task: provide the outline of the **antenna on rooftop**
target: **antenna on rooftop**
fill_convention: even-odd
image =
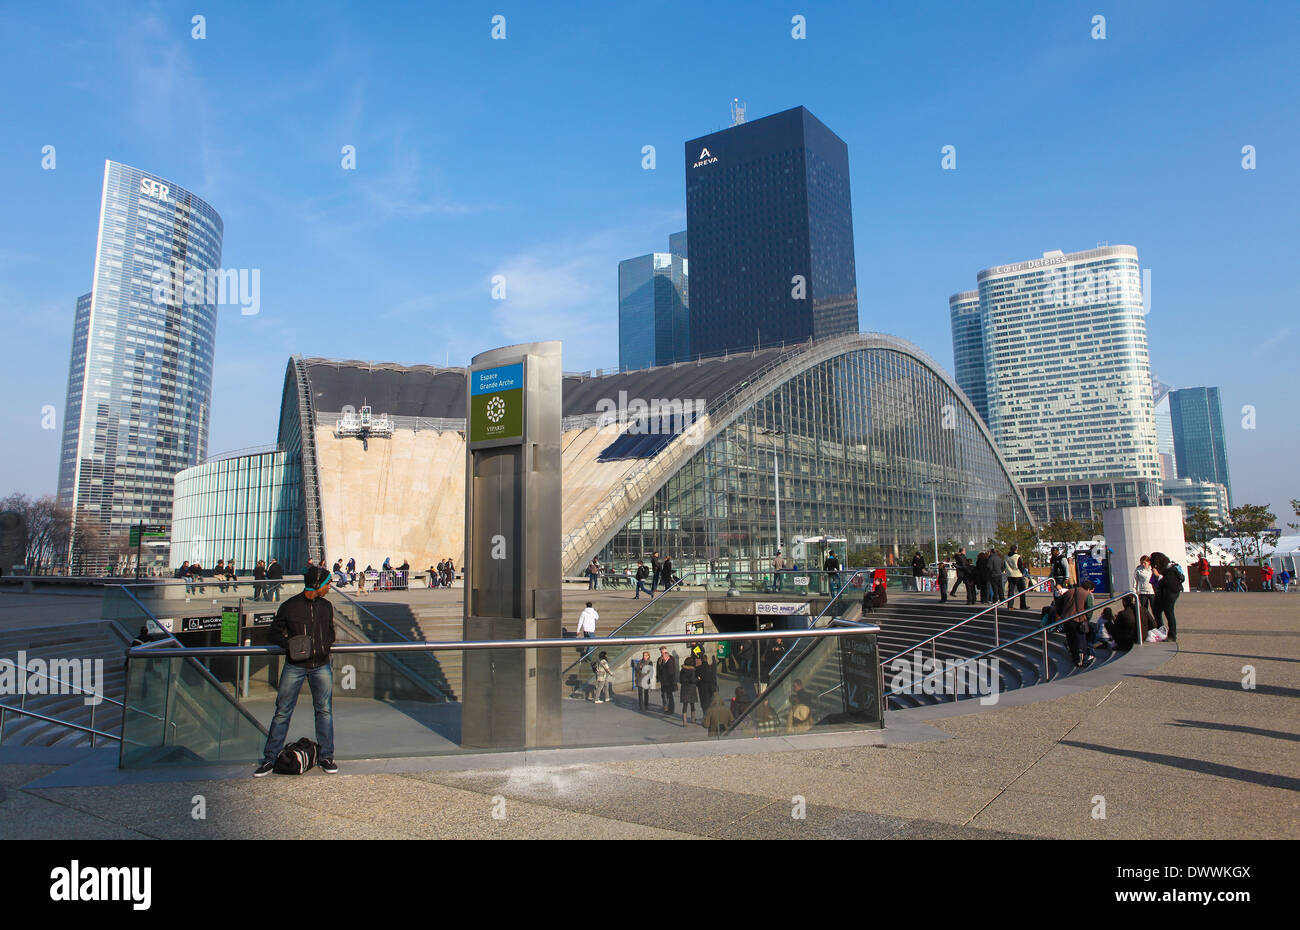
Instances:
[[[740,125],[745,122],[745,115],[746,103],[742,102],[737,98],[733,98],[731,109],[732,126]]]

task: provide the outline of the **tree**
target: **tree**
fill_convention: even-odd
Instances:
[[[1300,499],[1291,499],[1290,503],[1294,512],[1296,517],[1300,519]],[[1293,530],[1300,531],[1300,523],[1288,523],[1288,527]]]
[[[1009,522],[999,524],[987,542],[1005,555],[1012,544],[1018,547],[1018,552],[1027,564],[1033,562],[1040,540],[1039,533],[1025,521]]]
[[[69,510],[59,506],[55,497],[49,494],[36,500],[19,492],[0,500],[0,511],[12,510],[20,514],[24,520],[27,537],[24,557],[25,569],[28,574],[49,574],[54,567],[65,565],[68,554],[68,541],[71,528],[71,515]]]
[[[1222,532],[1221,528],[1212,518],[1207,508],[1189,506],[1184,526],[1185,537],[1201,545],[1202,549],[1202,554],[1208,556],[1208,541]]]
[[[1243,504],[1230,510],[1231,525],[1224,528],[1232,541],[1232,549],[1242,567],[1246,566],[1248,559],[1252,557],[1256,559],[1257,564],[1262,564],[1264,545],[1274,546],[1280,534],[1275,530],[1277,518],[1265,505]]]
[[[1042,540],[1052,546],[1061,546],[1067,553],[1075,549],[1078,541],[1091,538],[1091,534],[1085,532],[1085,528],[1077,521],[1061,518],[1056,518],[1044,525],[1042,532]]]

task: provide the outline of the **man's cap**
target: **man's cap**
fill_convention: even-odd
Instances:
[[[330,572],[321,566],[315,565],[310,565],[304,571],[303,577],[305,590],[318,590],[330,582],[332,576]]]

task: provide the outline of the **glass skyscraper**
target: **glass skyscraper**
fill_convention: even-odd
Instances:
[[[989,426],[1002,453],[1021,486],[1092,479],[1127,479],[1135,482],[1137,503],[1155,504],[1161,477],[1137,248],[1121,244],[1076,253],[1048,252],[1040,259],[988,268],[977,275],[982,332]]]
[[[1227,461],[1225,437],[1219,388],[1215,387],[1194,387],[1168,392],[1178,477],[1221,484],[1225,487],[1230,508],[1232,495]]]
[[[215,294],[221,262],[223,222],[212,206],[174,183],[117,162],[106,161],[91,293],[77,300],[59,481],[60,501],[73,509],[73,570],[101,572],[107,563],[93,541],[126,532],[136,523],[171,525],[174,474],[201,461],[206,456],[217,308]]]
[[[688,261],[679,254],[657,252],[619,262],[619,370],[632,370],[668,364],[689,359],[689,311]]]
[[[952,295],[949,299],[954,358],[954,371],[955,379],[983,420],[988,424],[988,410],[984,352],[984,341],[978,291],[967,291]]]
[[[859,330],[847,145],[802,106],[688,141],[685,145],[687,220],[692,269],[691,355],[706,356],[755,347],[797,343]]]
[[[1162,480],[1171,481],[1177,477],[1176,460],[1169,396],[1171,386],[1161,382],[1153,374],[1153,397],[1156,428],[1158,453],[1160,457]]]

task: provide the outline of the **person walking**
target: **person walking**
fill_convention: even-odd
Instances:
[[[948,586],[951,574],[948,560],[941,560],[937,568],[938,578],[938,589],[941,603],[946,603],[949,597]]]
[[[633,599],[638,599],[643,589],[650,597],[654,597],[652,589],[646,587],[645,582],[649,575],[650,571],[644,563],[645,562],[639,560],[635,574],[635,581],[636,591]]]
[[[678,678],[677,658],[669,652],[666,646],[661,646],[659,659],[656,663],[656,672],[655,676],[659,683],[661,698],[662,711],[666,714],[674,714],[675,706],[675,695]]]
[[[651,566],[651,582],[650,595],[652,599],[656,589],[660,582],[661,578],[662,565],[659,556],[659,552],[656,551],[652,553]]]
[[[695,664],[697,659],[692,655],[688,655],[683,661],[679,677],[682,723],[684,727],[688,725],[688,710],[690,717],[689,723],[694,724],[696,706],[699,702],[698,681]]]
[[[1054,594],[1069,588],[1069,573],[1064,554],[1059,547],[1052,547],[1050,555],[1049,568],[1050,575],[1053,581],[1053,585],[1056,590]]]
[[[274,600],[278,602],[280,599],[280,592],[283,576],[283,568],[274,556],[272,557],[267,567],[266,574],[268,583],[266,600]]]
[[[956,597],[958,586],[967,585],[968,603],[971,603],[969,596],[970,591],[969,584],[969,576],[971,569],[971,564],[964,547],[960,547],[958,552],[953,559],[955,567],[955,580],[949,595]]]
[[[1265,564],[1261,566],[1261,591],[1274,591],[1273,582],[1274,570],[1270,564]]]
[[[828,555],[824,562],[823,569],[827,574],[829,589],[831,596],[838,594],[839,588],[839,581],[841,566],[833,549],[828,551]]]
[[[589,579],[589,590],[596,590],[600,570],[598,561],[594,556],[586,569],[586,573]]]
[[[1214,590],[1210,578],[1211,572],[1211,568],[1210,564],[1203,554],[1197,561],[1196,565],[1199,577],[1198,587],[1198,591],[1203,590],[1213,593]]]
[[[989,557],[987,552],[981,551],[976,558],[973,571],[974,580],[980,603],[987,603],[989,592],[989,572],[988,561]]]
[[[595,698],[594,703],[603,703],[612,701],[612,685],[613,671],[607,659],[607,653],[602,650],[599,654],[597,662],[593,663],[596,686]]]
[[[925,575],[925,561],[918,549],[911,560],[912,572],[914,580],[914,590],[920,592],[922,588],[921,578]]]
[[[581,638],[594,638],[596,634],[596,624],[599,618],[598,612],[592,607],[592,602],[588,601],[579,615],[577,623],[577,635]],[[590,650],[585,650],[584,656],[590,654]]]
[[[786,561],[780,549],[778,549],[773,560],[773,575],[774,591],[781,592],[783,588],[783,573],[785,569]],[[707,708],[707,703],[701,706]]]
[[[263,759],[253,772],[255,778],[273,772],[276,758],[285,743],[294,709],[304,680],[308,683],[312,695],[319,766],[325,773],[334,774],[339,770],[334,760],[334,736],[332,718],[332,698],[333,678],[329,652],[335,640],[332,605],[327,597],[332,577],[322,566],[309,566],[304,573],[304,590],[285,601],[280,607],[268,631],[268,641],[286,650],[285,663],[280,675],[275,709],[264,748]]]
[[[1153,611],[1153,604],[1156,593],[1153,583],[1154,576],[1152,566],[1151,557],[1145,554],[1140,557],[1139,565],[1135,566],[1133,584],[1142,611]]]
[[[1185,579],[1181,568],[1162,552],[1153,552],[1150,557],[1153,573],[1159,580],[1153,613],[1155,620],[1167,629],[1167,641],[1176,641],[1176,626],[1175,607],[1177,599],[1182,590]]]
[[[1089,643],[1091,612],[1094,603],[1092,593],[1093,583],[1087,578],[1081,582],[1069,588],[1062,597],[1064,603],[1060,610],[1061,617],[1071,617],[1062,626],[1075,667],[1082,669],[1089,667],[1096,661]]]
[[[1020,595],[1020,610],[1027,610],[1027,599],[1026,595],[1028,584],[1027,569],[1018,551],[1018,546],[1014,544],[1009,547],[1005,562],[1005,566],[1008,583],[1008,594],[1012,596],[1018,591]]]

